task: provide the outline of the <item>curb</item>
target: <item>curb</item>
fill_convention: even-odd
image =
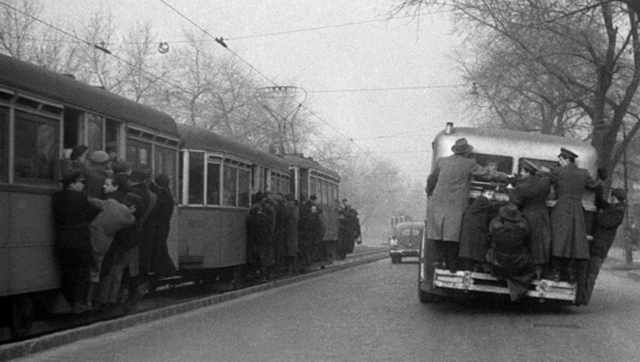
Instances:
[[[236,299],[252,294],[296,283],[349,268],[381,260],[389,257],[388,250],[384,249],[378,252],[360,256],[356,255],[350,256],[348,261],[334,261],[334,264],[328,267],[292,277],[274,280],[266,283],[246,288],[165,307],[115,319],[96,323],[90,325],[59,332],[25,341],[0,345],[0,361],[6,361],[55,348],[85,339],[94,337],[173,316]]]

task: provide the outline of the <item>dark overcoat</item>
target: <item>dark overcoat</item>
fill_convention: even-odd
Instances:
[[[92,251],[90,232],[90,223],[100,210],[94,207],[89,203],[87,195],[80,192],[68,190],[61,190],[52,195],[52,208],[56,229],[55,247],[61,249],[82,249]]]
[[[484,262],[489,245],[488,237],[489,227],[489,222],[491,215],[497,208],[497,202],[495,205],[488,199],[480,194],[476,199],[464,212],[460,238],[460,243],[459,256],[465,258],[480,262]]]
[[[591,256],[599,257],[603,259],[607,257],[608,252],[615,238],[618,228],[622,223],[624,219],[625,208],[625,204],[622,202],[615,204],[610,204],[605,202],[602,209],[598,210],[596,215],[593,236],[593,241],[591,247]]]
[[[296,257],[299,251],[298,238],[298,230],[299,214],[298,207],[294,201],[288,201],[286,204],[288,219],[286,220],[285,233],[285,241],[287,248],[287,256],[292,257]]]
[[[148,226],[146,227],[150,250],[148,254],[150,258],[150,271],[159,274],[167,274],[175,271],[175,267],[169,254],[167,242],[170,230],[171,219],[174,209],[174,201],[172,193],[168,188],[162,187],[158,187],[153,190],[157,196],[156,206],[150,215],[147,222]]]
[[[578,168],[573,162],[564,167],[556,167],[551,170],[551,182],[555,186],[557,198],[556,204],[551,213],[552,256],[557,257],[577,259],[589,259],[590,250],[589,246],[582,202],[582,195],[587,188],[594,189],[600,185],[598,181],[591,178],[587,170]]]
[[[531,232],[531,243],[530,248],[532,260],[534,264],[545,264],[549,263],[551,255],[551,224],[549,212],[546,202],[550,189],[551,182],[549,176],[536,174],[520,180],[516,184],[515,189],[511,190],[510,195],[510,201],[518,206],[529,225]]]
[[[428,177],[426,191],[428,196],[425,231],[425,237],[429,239],[459,242],[460,238],[460,230],[463,214],[468,205],[470,183],[473,176],[489,180],[506,180],[508,175],[477,164],[475,160],[459,154],[455,154],[437,160],[432,172]]]

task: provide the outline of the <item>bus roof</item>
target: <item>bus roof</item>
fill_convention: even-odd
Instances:
[[[515,159],[525,158],[549,161],[556,161],[561,148],[569,149],[577,154],[576,166],[587,169],[595,178],[597,167],[597,154],[593,146],[586,142],[569,138],[532,132],[528,132],[488,128],[455,127],[451,132],[444,130],[437,134],[434,140],[433,149],[433,160],[453,154],[451,148],[459,138],[466,138],[469,144],[473,146],[473,153],[509,156]],[[517,163],[513,166],[517,168]]]
[[[85,83],[64,75],[53,72],[42,67],[0,54],[0,85],[20,91],[25,91],[33,95],[60,102],[66,105],[77,107],[83,110],[92,111],[111,118],[127,121],[170,134],[177,136],[177,129],[173,118],[167,114],[105,90]]]
[[[249,146],[217,134],[211,131],[195,126],[181,124],[176,125],[181,135],[181,147],[186,149],[207,151],[210,152],[218,152],[248,160],[267,167],[280,169],[282,171],[288,172],[288,164],[281,158],[256,149]]]

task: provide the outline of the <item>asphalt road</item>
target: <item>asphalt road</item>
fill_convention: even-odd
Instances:
[[[181,315],[89,339],[18,360],[25,361],[273,361],[579,361],[638,361],[640,357],[640,331],[639,284],[628,271],[603,270],[589,307],[515,306],[508,303],[487,302],[473,304],[452,302],[424,305],[419,303],[416,293],[417,263],[392,264],[387,259],[283,287],[262,292]]]

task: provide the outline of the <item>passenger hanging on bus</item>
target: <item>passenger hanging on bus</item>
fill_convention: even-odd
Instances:
[[[529,225],[531,230],[531,251],[532,261],[535,267],[536,276],[539,280],[542,277],[545,266],[549,265],[551,258],[551,223],[546,200],[550,190],[551,181],[548,175],[542,174],[538,166],[530,161],[525,159],[521,163],[520,168],[519,177],[515,184],[515,188],[511,189],[509,195],[510,201],[518,206]]]
[[[499,214],[490,223],[490,247],[487,253],[487,261],[493,266],[495,275],[506,280],[512,301],[517,301],[527,292],[528,286],[535,277],[530,251],[530,229],[526,219],[522,215],[515,204],[509,203],[499,208]]]
[[[86,303],[88,284],[90,280],[90,271],[94,263],[91,240],[90,223],[100,210],[93,206],[84,192],[85,180],[82,171],[75,169],[65,173],[60,181],[63,189],[52,195],[52,208],[56,231],[55,246],[60,268],[61,288],[64,295],[71,306],[73,313],[81,313],[88,310]]]
[[[580,264],[586,265],[590,258],[589,243],[587,239],[586,225],[582,203],[582,195],[588,189],[595,190],[603,185],[601,180],[593,179],[585,169],[578,168],[574,160],[579,156],[568,149],[561,148],[558,158],[560,166],[552,168],[550,172],[551,182],[555,189],[557,199],[551,213],[552,259],[552,272],[549,279],[556,281],[563,280],[574,284],[577,278],[576,271],[584,269]]]
[[[489,235],[489,222],[501,205],[499,202],[492,202],[495,191],[489,188],[484,190],[467,208],[464,212],[462,219],[462,224],[460,236],[460,249],[459,253],[460,261],[460,266],[465,270],[488,273],[492,270],[486,260],[486,256],[489,246],[488,233]]]
[[[470,155],[473,148],[465,138],[459,138],[451,148],[454,154],[450,156],[439,158],[433,168],[427,180],[426,192],[428,197],[427,204],[426,225],[425,238],[433,240],[435,245],[437,262],[440,268],[448,268],[452,273],[458,270],[458,264],[460,228],[464,211],[468,205],[468,199],[471,177],[475,176],[487,180],[506,181],[508,177],[506,173],[497,171],[494,167],[484,167],[479,165]]]
[[[590,253],[591,257],[588,269],[584,296],[581,301],[586,305],[589,301],[599,272],[608,254],[609,250],[615,239],[618,228],[623,223],[626,206],[627,190],[620,188],[615,188],[611,190],[610,202],[599,193],[596,199],[597,212],[593,229],[593,240],[591,244]]]

